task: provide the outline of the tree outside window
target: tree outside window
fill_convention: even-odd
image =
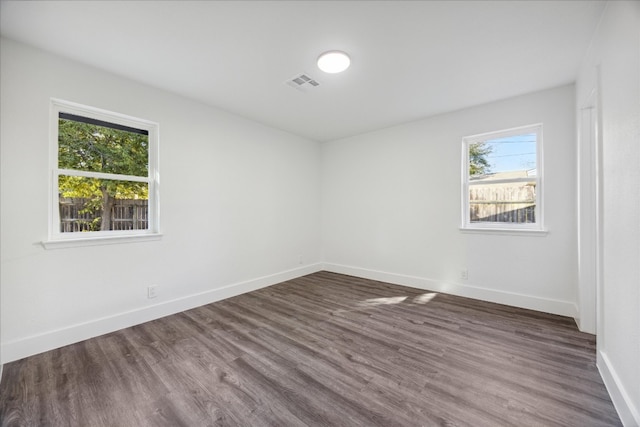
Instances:
[[[157,233],[157,125],[117,114],[56,100],[53,104],[56,120],[55,124],[56,162],[54,167],[53,208],[52,228],[50,232],[52,239],[74,236],[81,237],[134,234],[148,232]]]

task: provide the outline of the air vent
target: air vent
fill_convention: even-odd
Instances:
[[[319,82],[310,77],[308,74],[303,73],[297,75],[290,79],[285,82],[288,85],[300,90],[305,91],[310,88],[320,86]]]

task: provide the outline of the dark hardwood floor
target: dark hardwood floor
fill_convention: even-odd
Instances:
[[[7,364],[0,387],[1,426],[493,426],[617,426],[621,424],[595,366],[595,342],[593,336],[578,332],[573,319],[325,272],[321,272]]]

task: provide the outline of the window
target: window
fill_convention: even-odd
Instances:
[[[59,241],[85,239],[158,235],[158,127],[155,123],[89,107],[52,99],[51,130],[52,141],[51,145],[52,173],[51,206],[49,241]]]
[[[512,230],[543,230],[542,205],[542,124],[518,128],[467,137],[463,139],[463,229]]]

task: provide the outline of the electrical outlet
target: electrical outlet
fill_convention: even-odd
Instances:
[[[468,278],[468,269],[464,268],[465,269],[460,270],[460,278],[464,280],[467,280]]]
[[[299,264],[302,265],[303,263],[303,256],[301,255],[299,255]]]
[[[148,299],[156,298],[157,296],[158,289],[158,285],[149,285],[147,289],[147,293]]]

